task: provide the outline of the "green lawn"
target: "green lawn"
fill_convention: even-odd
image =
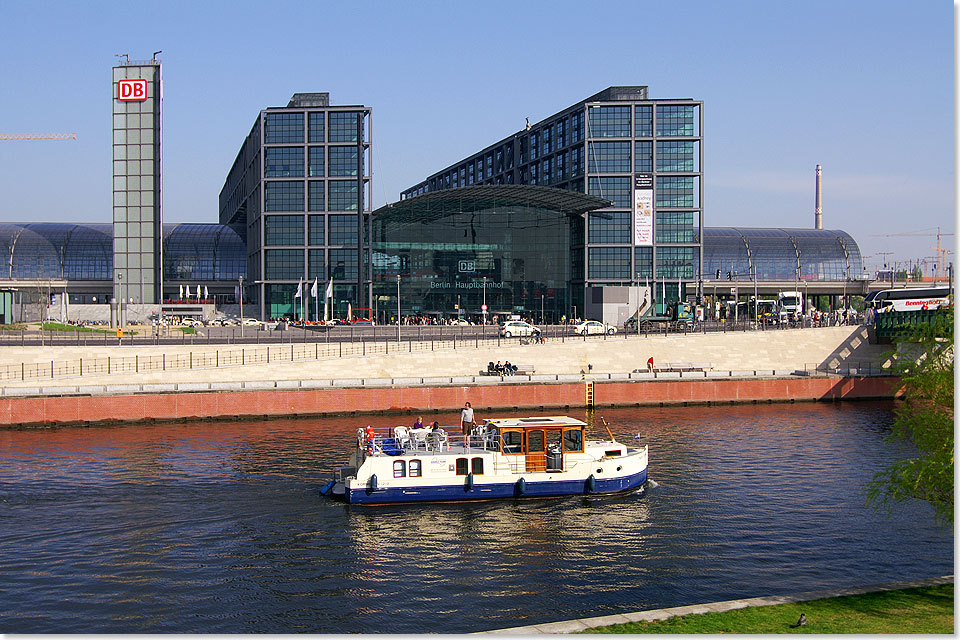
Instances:
[[[115,336],[116,329],[103,329],[103,328],[80,326],[55,322],[45,322],[42,326],[43,331],[73,332],[84,333],[98,333],[100,334],[107,333]],[[137,335],[137,331],[130,331],[124,330],[124,336]]]
[[[823,599],[798,603],[752,607],[724,612],[672,617],[663,621],[621,624],[594,628],[583,633],[665,634],[719,634],[724,633],[747,634],[796,633],[822,634],[954,634],[954,585],[950,584]],[[806,626],[791,628],[803,613],[806,617]]]

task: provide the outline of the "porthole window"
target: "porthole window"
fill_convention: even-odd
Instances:
[[[479,457],[471,459],[471,472],[475,475],[481,475],[484,473],[483,468],[483,458]]]
[[[406,473],[406,466],[404,460],[398,460],[393,462],[393,476],[396,478],[400,478],[405,477]]]
[[[409,477],[422,477],[422,472],[421,461],[416,459],[409,461]]]

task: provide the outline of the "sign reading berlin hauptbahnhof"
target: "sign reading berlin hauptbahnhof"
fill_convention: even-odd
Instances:
[[[634,193],[634,244],[640,246],[653,246],[653,226],[654,218],[653,211],[654,195],[652,174],[635,174]]]

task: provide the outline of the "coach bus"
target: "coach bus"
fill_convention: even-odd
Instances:
[[[950,300],[951,288],[943,286],[923,288],[904,288],[888,289],[872,292],[865,297],[865,306],[874,308],[877,312],[896,311],[908,311],[945,308],[951,304]]]

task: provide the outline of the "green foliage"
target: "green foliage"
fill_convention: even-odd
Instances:
[[[671,617],[662,621],[620,624],[590,629],[583,633],[672,634],[718,634],[723,633],[746,634],[796,633],[813,634],[952,634],[954,630],[954,611],[953,584],[878,592],[778,605],[749,607],[723,612]],[[793,627],[802,612],[806,616],[807,624],[801,627]]]
[[[952,304],[946,313],[936,315],[931,322],[914,325],[897,340],[899,359],[897,367],[903,384],[904,400],[895,410],[896,420],[890,440],[911,442],[917,449],[916,455],[898,462],[876,474],[866,489],[868,503],[889,512],[895,504],[910,499],[926,500],[934,509],[938,520],[944,525],[953,526],[954,474],[954,315]]]

